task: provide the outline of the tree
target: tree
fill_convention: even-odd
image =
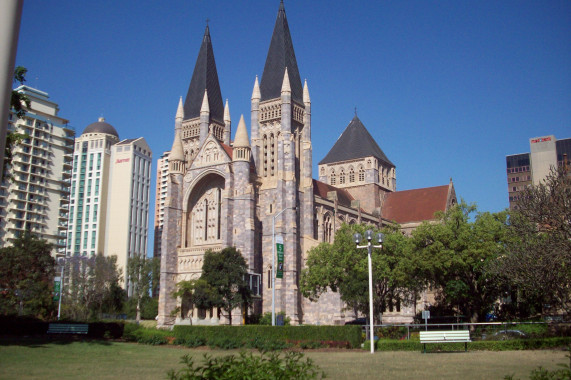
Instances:
[[[24,107],[29,108],[31,103],[29,98],[26,95],[13,90],[11,94],[11,108],[15,110],[17,117],[21,118],[25,116],[26,112]],[[16,66],[14,73],[14,82],[23,85],[26,80],[25,77],[27,70],[26,68],[21,66]]]
[[[476,207],[463,202],[438,215],[438,223],[425,222],[412,233],[412,240],[416,254],[418,274],[435,287],[437,294],[437,301],[446,308],[456,310],[469,318],[471,322],[481,321],[492,308],[502,291],[502,284],[490,270],[490,265],[506,253],[507,235],[507,212],[493,213],[477,213]],[[475,213],[474,220],[470,221],[471,215]]]
[[[215,307],[222,306],[222,299],[216,289],[207,282],[203,277],[199,279],[195,280],[182,281],[177,284],[177,290],[173,294],[174,297],[180,298],[181,302],[180,312],[182,317],[184,317],[195,308],[208,309]]]
[[[537,185],[528,187],[522,192],[516,208],[510,214],[510,226],[509,231],[513,238],[509,247],[509,252],[498,261],[497,272],[506,274],[517,291],[520,301],[539,304],[544,313],[549,311],[545,306],[549,305],[553,312],[562,311],[571,313],[571,178],[565,166],[551,171],[544,181]]]
[[[7,168],[11,165],[13,148],[24,139],[29,137],[28,135],[9,131],[6,136],[6,140],[3,165],[3,177],[8,179]],[[31,104],[30,100],[26,95],[14,90],[11,92],[11,108],[15,111],[18,118],[23,118],[26,113],[25,108],[29,108]],[[14,78],[14,82],[20,83],[22,85],[26,81],[25,76],[27,69],[21,66],[15,67]]]
[[[239,306],[248,304],[251,298],[251,294],[246,280],[247,272],[247,267],[245,259],[240,252],[234,247],[228,247],[218,252],[211,251],[207,251],[204,256],[203,266],[201,278],[207,282],[211,287],[215,289],[218,296],[218,300],[212,300],[219,302],[219,306],[228,313],[229,324],[232,324],[232,310]]]
[[[300,280],[300,289],[303,295],[313,301],[317,300],[321,295],[329,289],[334,292],[339,292],[341,298],[347,305],[349,309],[365,314],[369,314],[368,275],[368,266],[367,249],[357,249],[352,236],[356,231],[363,235],[370,226],[362,225],[349,225],[345,224],[336,232],[333,244],[323,243],[309,250],[306,267],[302,272]],[[387,309],[402,302],[412,302],[415,294],[420,285],[413,277],[407,275],[411,269],[406,267],[407,263],[411,262],[410,257],[411,250],[408,239],[395,228],[388,228],[384,230],[385,236],[382,249],[373,248],[372,255],[373,281],[373,302],[375,318],[378,322],[378,315]]]
[[[13,246],[0,249],[0,313],[8,314],[31,315],[44,318],[49,316],[55,311],[55,304],[53,300],[54,260],[51,255],[52,246],[46,241],[27,233],[13,241]]]
[[[154,290],[152,286],[159,282],[154,279],[154,275],[159,272],[158,268],[160,264],[157,258],[149,258],[145,256],[134,256],[129,259],[127,267],[127,276],[128,276],[131,293],[131,298],[136,300],[136,321],[139,322],[141,318],[141,305],[149,296],[150,292]]]
[[[97,318],[100,313],[117,312],[122,309],[122,301],[125,297],[120,285],[122,272],[117,267],[117,256],[105,256],[101,253],[91,257],[73,256],[66,261],[66,272],[67,284],[62,300],[64,315],[73,319],[84,320]]]

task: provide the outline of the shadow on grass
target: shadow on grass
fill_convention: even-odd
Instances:
[[[24,346],[32,348],[47,348],[47,345],[67,345],[76,342],[83,342],[95,345],[105,346],[109,346],[114,342],[112,341],[104,340],[78,336],[76,335],[69,336],[0,336],[0,346]]]

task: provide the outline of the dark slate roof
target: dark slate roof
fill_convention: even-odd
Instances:
[[[93,123],[87,126],[83,132],[83,134],[92,133],[102,133],[117,136],[115,137],[119,138],[118,132],[116,130],[113,126],[105,122],[104,119],[100,118],[98,122]]]
[[[351,207],[351,201],[355,199],[353,197],[346,189],[340,189],[317,180],[313,179],[313,191],[314,195],[318,196],[324,199],[328,199],[328,192],[335,191],[337,194],[338,204],[348,207]]]
[[[448,196],[450,189],[450,185],[445,185],[434,187],[416,189],[387,193],[382,210],[382,218],[388,220],[400,223],[429,221],[435,219],[434,214],[438,211],[445,212],[448,204]]]
[[[278,98],[280,98],[285,69],[287,67],[289,76],[292,99],[303,104],[303,90],[288,24],[283,3],[281,1],[278,13],[270,45],[268,52],[260,85],[261,101]]]
[[[319,165],[356,159],[370,156],[374,156],[379,160],[393,166],[394,165],[387,157],[356,115],[355,116],[326,156],[319,163]]]
[[[205,32],[196,62],[184,105],[184,113],[185,119],[192,119],[200,116],[200,112],[204,96],[205,88],[207,91],[211,118],[223,122],[224,109],[214,56],[208,25]]]

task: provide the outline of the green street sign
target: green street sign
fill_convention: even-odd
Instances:
[[[55,301],[59,301],[60,296],[61,284],[61,278],[59,277],[55,277],[54,280],[54,295],[53,300]]]
[[[276,277],[277,278],[283,278],[284,256],[284,250],[283,237],[279,236],[276,239],[277,264]]]

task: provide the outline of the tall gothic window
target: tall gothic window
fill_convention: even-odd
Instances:
[[[339,183],[342,184],[340,185],[345,184],[346,180],[346,178],[345,174],[344,169],[341,169],[339,176]]]
[[[350,168],[349,175],[349,183],[351,183],[355,182],[355,173],[353,168]]]
[[[360,182],[364,182],[365,180],[365,172],[362,166],[360,167],[359,168],[359,180]]]
[[[194,246],[219,243],[221,237],[222,215],[221,211],[223,204],[222,192],[224,187],[224,179],[215,175],[211,175],[206,178],[195,189],[189,200],[189,207],[187,213],[187,217],[186,246]]]
[[[275,175],[275,164],[276,152],[277,148],[275,142],[274,134],[271,134],[270,137],[270,175],[273,176]]]
[[[332,170],[330,176],[330,184],[334,186],[335,184],[336,186],[336,175],[334,170]]]
[[[263,176],[267,176],[268,174],[268,140],[267,135],[264,135],[263,138],[262,154],[263,156]]]
[[[333,229],[332,223],[332,219],[330,214],[326,214],[325,218],[324,219],[323,232],[324,236],[323,241],[325,242],[329,242],[329,244],[332,240],[332,227]]]

